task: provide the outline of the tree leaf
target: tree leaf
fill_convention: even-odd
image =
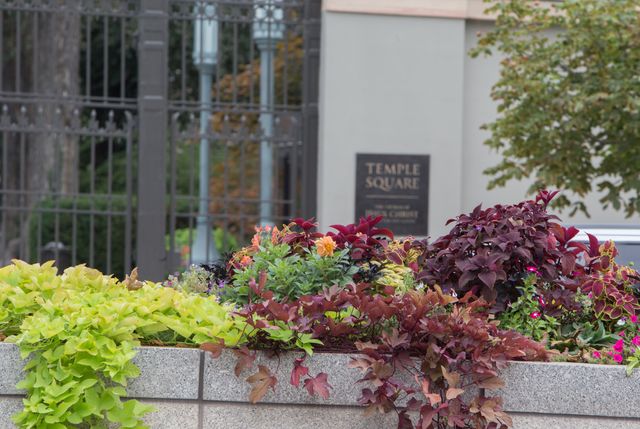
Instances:
[[[326,373],[319,373],[316,377],[305,379],[304,385],[310,395],[318,395],[324,399],[328,399],[330,395],[329,389],[331,388],[327,380],[328,376]]]
[[[237,377],[246,369],[252,368],[256,358],[256,353],[250,351],[246,346],[237,350],[233,350],[233,352],[236,356],[238,358],[234,369],[234,372]]]
[[[479,388],[483,388],[492,390],[501,388],[505,385],[503,380],[498,377],[490,377],[479,382],[477,385]]]
[[[217,343],[213,343],[209,342],[201,344],[200,349],[210,352],[213,358],[219,358],[225,346],[224,345],[224,341],[221,341]]]
[[[249,395],[250,402],[255,404],[261,400],[266,394],[269,388],[273,390],[277,382],[276,377],[271,372],[269,368],[263,365],[258,365],[258,372],[250,376],[245,380],[254,386],[253,387]]]
[[[308,375],[308,367],[303,366],[302,364],[306,358],[302,357],[304,358],[299,358],[295,359],[293,368],[291,372],[290,382],[292,386],[299,387],[301,377]]]
[[[450,401],[451,400],[456,398],[462,394],[463,394],[465,389],[449,387],[451,388],[447,389],[446,395],[446,399]]]
[[[459,385],[460,379],[460,374],[454,371],[450,372],[443,366],[441,366],[442,374],[443,376],[446,380],[449,385],[449,387],[456,387]]]

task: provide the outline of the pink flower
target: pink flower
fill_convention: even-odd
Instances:
[[[622,363],[623,362],[623,358],[622,354],[615,354],[613,357],[614,361],[618,363]]]
[[[543,297],[539,296],[541,297],[538,297],[538,302],[541,308],[544,308],[546,304],[543,298]]]
[[[593,296],[592,292],[589,292],[588,294],[588,298],[591,299],[593,298]]]
[[[533,319],[536,319],[540,318],[541,314],[541,313],[537,311],[533,311],[535,312],[530,313],[530,317]]]
[[[636,335],[632,340],[632,344],[636,346],[640,346],[640,336]]]
[[[596,359],[600,359],[601,357],[601,355],[599,351],[593,351],[592,356]]]
[[[614,344],[613,349],[617,352],[619,353],[623,351],[624,345],[624,341],[621,339]]]
[[[625,331],[622,331],[618,333],[618,336],[624,337],[625,335]]]
[[[636,315],[632,315],[631,317],[630,315],[630,319],[632,323],[638,323],[638,317]]]
[[[533,266],[527,266],[526,269],[529,273],[532,273],[538,276],[541,276],[541,274],[537,267]]]

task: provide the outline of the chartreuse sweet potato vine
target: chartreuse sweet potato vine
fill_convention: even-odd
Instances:
[[[15,260],[13,264],[0,269],[0,333],[19,346],[23,359],[28,359],[25,369],[26,377],[17,386],[27,391],[23,411],[13,417],[15,422],[21,428],[61,429],[78,425],[100,428],[106,427],[110,422],[126,428],[144,428],[141,418],[153,408],[134,400],[123,401],[127,380],[138,376],[139,370],[131,361],[141,343],[173,344],[178,343],[198,344],[210,342],[238,345],[246,336],[244,323],[232,316],[229,307],[218,303],[215,299],[127,279],[124,283],[83,266],[69,268],[60,276],[52,263],[31,265]]]

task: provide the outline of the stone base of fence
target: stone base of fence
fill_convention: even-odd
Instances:
[[[364,415],[364,409],[356,404],[360,391],[356,383],[362,374],[357,370],[347,368],[349,356],[338,354],[317,354],[306,360],[311,373],[327,372],[333,389],[328,400],[309,396],[304,389],[297,389],[288,383],[293,356],[283,356],[279,359],[259,355],[258,361],[271,367],[279,379],[275,392],[269,392],[261,403],[254,405],[247,402],[250,387],[244,380],[248,373],[238,379],[234,373],[235,359],[229,352],[213,360],[209,354],[193,349],[143,347],[134,360],[141,370],[141,375],[126,388],[130,396],[156,405],[157,411],[147,416],[147,422],[151,428],[199,429],[204,428],[244,429],[250,427],[264,429],[303,429],[320,428],[343,429],[389,429],[397,427],[395,415]],[[507,386],[498,392],[505,399],[505,407],[513,418],[514,428],[549,429],[561,428],[602,429],[640,428],[640,373],[626,378],[624,367],[559,363],[513,363],[503,374]],[[21,370],[23,363],[15,346],[10,344],[0,344],[0,429],[15,429],[9,417],[21,409],[21,392],[14,387],[22,376]]]

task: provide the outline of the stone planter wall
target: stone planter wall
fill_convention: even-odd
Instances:
[[[356,400],[359,395],[359,386],[353,386],[360,376],[360,371],[347,368],[348,355],[317,354],[307,361],[312,373],[327,372],[333,389],[329,401],[310,397],[305,390],[295,388],[288,383],[292,359],[275,360],[260,356],[259,363],[267,364],[277,373],[279,381],[275,393],[270,392],[258,406],[247,403],[249,385],[234,376],[235,358],[230,354],[225,354],[219,359],[211,359],[208,353],[190,349],[144,347],[135,359],[143,374],[128,386],[129,395],[154,404],[158,410],[147,418],[151,428],[196,429],[200,428],[241,429],[251,428],[272,429],[392,429],[396,427],[396,417],[376,415],[365,417]],[[541,428],[628,429],[640,427],[640,375],[626,378],[623,367],[574,364],[514,363],[504,374],[507,387],[500,392],[505,400],[505,407],[513,416],[515,428]],[[21,408],[21,392],[15,389],[15,384],[20,380],[22,363],[17,348],[9,344],[0,344],[0,429],[15,429],[9,417]]]

